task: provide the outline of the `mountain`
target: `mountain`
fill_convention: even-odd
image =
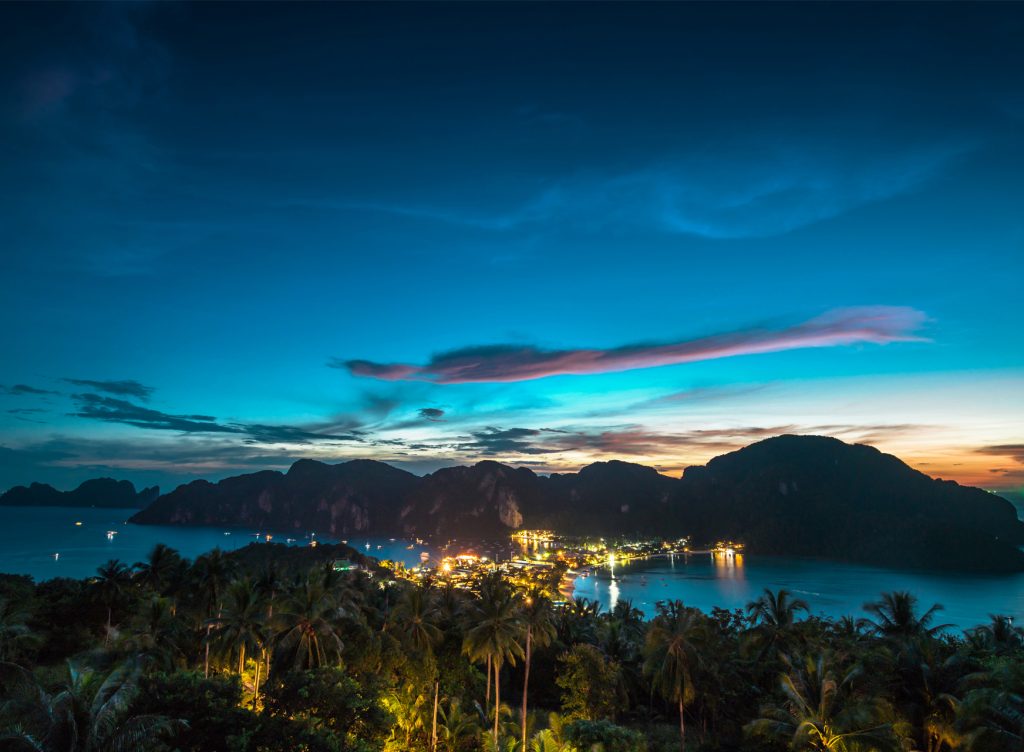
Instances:
[[[0,495],[0,506],[49,506],[117,508],[144,507],[156,500],[159,496],[159,488],[155,486],[137,492],[133,484],[125,480],[119,481],[109,478],[100,478],[85,481],[72,491],[62,492],[47,484],[33,483],[28,487],[17,486]]]
[[[999,496],[950,481],[936,480],[869,446],[846,444],[834,438],[806,436],[778,436],[713,459],[705,466],[688,468],[684,473],[678,497],[679,522],[698,540],[729,538],[744,541],[753,551],[776,554],[816,556],[894,566],[910,565],[941,569],[1024,570],[1024,556],[1018,548],[1024,541],[1024,528],[1013,505]]]
[[[214,484],[202,479],[179,487],[134,516],[130,521],[145,524],[232,525],[279,531],[317,531],[341,537],[356,533],[371,535],[393,534],[404,498],[412,492],[419,480],[415,475],[376,461],[356,460],[332,466],[312,460],[299,460],[285,473],[265,471],[228,478]]]
[[[819,557],[884,565],[959,570],[1024,571],[1024,527],[1010,502],[984,491],[932,478],[873,448],[818,436],[778,436],[713,459],[705,466],[689,467],[680,479],[661,475],[652,468],[619,461],[593,463],[577,472],[543,475],[488,460],[468,467],[446,468],[421,478],[376,461],[360,460],[333,465],[301,459],[285,474],[269,470],[212,483],[197,480],[162,497],[132,518],[132,522],[157,524],[236,525],[271,530],[312,530],[344,538],[352,534],[420,536],[441,539],[503,536],[515,528],[545,528],[568,534],[690,536],[696,543],[727,539],[744,541],[752,552]]]

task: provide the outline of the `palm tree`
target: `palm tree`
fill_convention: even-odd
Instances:
[[[253,583],[247,578],[230,583],[225,594],[225,601],[221,616],[213,620],[214,631],[212,636],[222,652],[229,656],[238,651],[238,674],[240,678],[244,671],[247,651],[256,657],[256,674],[254,679],[253,702],[255,706],[259,688],[261,661],[261,653],[266,641],[266,628],[264,616],[264,606]]]
[[[685,752],[685,708],[695,697],[693,677],[699,662],[697,642],[705,627],[702,614],[696,609],[685,607],[680,600],[657,603],[657,615],[652,621],[646,638],[644,673],[652,678],[652,688],[660,692],[667,701],[678,703],[679,714],[680,749]]]
[[[609,615],[610,621],[619,625],[629,638],[636,640],[642,637],[645,628],[643,611],[634,607],[632,600],[618,600]]]
[[[530,752],[572,752],[576,749],[565,739],[565,728],[567,724],[560,714],[553,712],[548,715],[548,728],[538,732],[532,737],[529,748]]]
[[[955,727],[956,714],[960,701],[958,695],[971,668],[961,653],[949,653],[943,642],[932,640],[918,640],[908,644],[897,654],[895,667],[897,680],[895,696],[901,715],[909,721],[917,740],[917,747],[928,752],[938,752],[944,745],[954,749],[960,742],[960,736]]]
[[[766,588],[763,593],[758,599],[747,604],[747,613],[753,625],[766,625],[779,630],[790,628],[796,623],[796,615],[801,612],[805,613],[809,611],[808,603],[801,599],[792,599],[789,592],[782,588],[776,593]]]
[[[440,708],[439,737],[444,746],[445,752],[458,752],[472,746],[481,730],[475,714],[463,712],[459,699],[452,699],[449,704],[447,710]]]
[[[421,657],[425,668],[433,677],[433,705],[431,739],[431,750],[437,749],[437,720],[440,678],[435,664],[434,651],[443,639],[443,634],[437,624],[440,615],[434,602],[430,582],[421,586],[408,589],[401,598],[392,615],[394,626],[400,633],[411,650],[412,655]]]
[[[0,681],[6,689],[8,698],[0,708],[0,718],[17,717],[17,722],[11,724],[2,740],[5,748],[31,750],[38,752],[133,752],[142,749],[153,749],[160,738],[186,724],[160,715],[129,715],[130,707],[138,692],[137,681],[142,671],[138,662],[130,662],[119,666],[104,677],[89,670],[82,671],[69,662],[69,680],[64,689],[54,694],[48,693],[27,670],[13,664],[0,664]]]
[[[481,594],[473,614],[474,626],[467,631],[464,639],[463,652],[473,661],[486,661],[493,671],[495,694],[493,737],[496,746],[498,739],[500,700],[500,670],[506,662],[514,666],[516,658],[523,658],[524,652],[517,639],[521,631],[519,614],[515,594],[502,579],[499,572],[496,577],[489,577],[481,588]]]
[[[964,749],[1001,750],[1016,752],[1024,748],[1024,664],[1013,657],[997,659],[991,669],[966,677],[964,682],[975,685],[965,696],[958,709],[957,729],[963,733],[962,741]]]
[[[108,644],[112,628],[112,611],[114,606],[121,602],[127,592],[131,579],[130,571],[127,566],[118,560],[112,559],[97,569],[97,577],[93,582],[98,599],[107,609],[108,614],[104,644]]]
[[[255,582],[255,586],[258,592],[267,605],[267,620],[272,620],[275,601],[278,593],[283,589],[284,583],[280,570],[272,560],[263,570]]]
[[[174,578],[175,573],[182,563],[181,557],[176,550],[162,543],[158,543],[152,549],[144,562],[137,562],[134,566],[137,580],[143,585],[149,587],[159,595],[165,595]]]
[[[412,684],[405,683],[383,696],[383,704],[395,719],[391,734],[391,741],[401,746],[390,744],[385,749],[396,749],[409,750],[413,749],[412,738],[424,728],[424,710],[427,700],[425,695],[417,690]],[[397,739],[400,732],[403,739]]]
[[[534,645],[543,648],[551,644],[557,633],[555,628],[551,601],[540,590],[532,589],[526,596],[521,614],[522,624],[525,630],[525,645],[524,674],[521,715],[522,750],[527,750],[527,706],[532,650]]]
[[[600,603],[581,597],[576,597],[564,608],[560,610],[557,624],[559,641],[567,647],[580,643],[594,644],[596,640],[596,628],[597,618],[600,613]]]
[[[284,667],[293,670],[305,670],[326,665],[331,658],[338,659],[344,647],[336,624],[341,612],[333,596],[324,588],[322,579],[313,573],[290,592],[272,621],[276,629],[275,640],[274,671]]]
[[[184,654],[181,645],[185,636],[186,628],[174,611],[170,599],[156,594],[142,604],[129,626],[129,632],[125,640],[125,647],[130,651],[145,656],[156,663],[161,670],[172,672]]]
[[[808,603],[801,599],[793,599],[787,590],[781,589],[776,593],[766,588],[759,598],[748,603],[746,609],[750,621],[762,643],[760,656],[764,657],[769,651],[787,648],[791,640],[799,613],[809,613]]]
[[[222,603],[223,593],[231,579],[235,569],[234,563],[217,547],[196,560],[193,571],[198,583],[198,587],[206,618],[206,634],[204,654],[204,676],[209,677],[210,632],[212,628],[211,620],[215,608],[219,619]]]
[[[971,630],[968,634],[986,648],[1000,655],[1014,652],[1024,646],[1024,629],[1013,626],[1013,618],[1005,615],[990,615],[990,623]]]
[[[938,611],[944,608],[939,604],[934,604],[924,613],[919,616],[916,612],[917,606],[917,598],[908,592],[897,591],[889,593],[883,593],[879,601],[865,604],[864,609],[874,615],[874,619],[864,619],[863,624],[869,631],[878,636],[903,642],[913,639],[932,637],[951,625],[945,624],[931,626]]]
[[[852,690],[852,685],[860,672],[855,668],[837,678],[825,655],[818,655],[794,663],[783,657],[790,670],[780,676],[780,687],[786,702],[780,705],[770,705],[762,708],[762,717],[748,724],[745,729],[749,734],[765,736],[787,743],[792,751],[813,750],[820,752],[850,752],[865,747],[869,749],[898,749],[898,743],[889,724],[880,722],[881,710],[878,704],[858,699]]]

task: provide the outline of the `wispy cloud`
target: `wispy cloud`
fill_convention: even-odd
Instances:
[[[511,428],[486,427],[471,434],[471,440],[456,443],[454,447],[457,451],[473,455],[498,456],[546,454],[563,451],[563,447],[547,445],[541,439],[557,432],[549,429]]]
[[[611,349],[544,350],[530,345],[496,345],[474,346],[435,355],[427,364],[378,363],[365,360],[332,360],[332,367],[347,369],[353,375],[386,380],[416,380],[447,384],[460,383],[525,381],[549,376],[605,373],[709,360],[727,357],[815,347],[830,347],[866,343],[881,344],[923,340],[916,332],[926,320],[925,314],[912,308],[879,306],[836,310],[801,324],[783,329],[748,329],[666,344],[634,344]]]
[[[218,424],[214,416],[202,415],[173,415],[132,403],[126,400],[89,393],[72,395],[78,406],[78,412],[72,414],[77,417],[124,424],[142,428],[184,432],[219,433],[240,433],[241,431],[235,427]]]
[[[24,395],[38,395],[38,396],[59,394],[59,392],[38,388],[24,384],[17,384],[10,386],[6,386],[0,387],[4,393],[17,396]]]
[[[108,394],[125,397],[134,397],[145,401],[149,399],[154,389],[135,380],[96,380],[65,378],[62,380],[70,384],[91,389]]]
[[[1010,458],[1020,464],[1024,464],[1024,444],[1005,444],[1001,445],[996,445],[986,446],[978,449],[977,452],[983,454],[996,457],[1005,457]]]
[[[444,420],[445,410],[438,408],[421,408],[418,412],[420,417],[428,421],[439,422]]]
[[[319,430],[311,427],[287,425],[248,424],[233,424],[233,428],[250,436],[250,440],[257,443],[302,444],[307,444],[332,441],[353,442],[359,442],[363,440],[361,436],[354,432],[342,433],[336,433],[330,428],[326,426]]]
[[[357,431],[358,424],[348,420],[338,420],[306,425],[219,422],[215,416],[196,414],[171,414],[133,403],[122,399],[89,393],[72,395],[79,410],[72,416],[159,431],[172,431],[185,434],[236,434],[251,444],[283,444],[300,445],[324,442],[360,442],[364,439]]]
[[[844,143],[802,141],[793,144],[782,134],[758,139],[772,146],[755,147],[743,136],[693,149],[689,154],[663,155],[638,168],[616,173],[594,170],[587,174],[558,176],[534,195],[488,210],[475,207],[477,196],[467,195],[462,203],[454,196],[448,205],[422,202],[340,200],[303,202],[324,208],[379,212],[412,219],[432,221],[497,232],[554,225],[592,230],[628,227],[717,239],[733,239],[775,236],[843,214],[857,207],[907,193],[942,171],[976,146],[973,139],[963,136],[935,136],[930,143],[909,143],[865,158],[863,144],[853,135]],[[860,154],[859,161],[851,161],[850,154]]]

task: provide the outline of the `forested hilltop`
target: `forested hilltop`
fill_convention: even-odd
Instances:
[[[942,630],[941,607],[918,603],[909,593],[884,593],[858,613],[836,620],[810,616],[813,606],[784,591],[766,591],[743,610],[702,612],[677,601],[660,603],[650,622],[626,601],[607,613],[585,598],[555,606],[546,586],[518,591],[498,575],[482,577],[473,591],[426,583],[395,582],[345,547],[292,548],[254,545],[230,554],[215,550],[190,563],[162,545],[133,567],[112,560],[88,580],[53,580],[38,584],[23,576],[0,576],[0,750],[204,752],[469,752],[490,750],[543,752],[802,751],[1019,752],[1024,736],[1024,632],[1003,615],[962,634]],[[333,565],[344,554],[370,572]]]
[[[380,462],[360,460],[333,465],[307,460],[297,461],[287,473],[264,471],[213,482],[195,481],[166,494],[131,519],[142,524],[232,525],[287,531],[314,531],[343,538],[355,535],[415,536],[441,539],[503,537],[518,528],[544,528],[570,534],[689,536],[700,543],[724,539],[744,541],[751,552],[822,557],[881,565],[957,570],[1017,571],[1024,569],[1024,529],[1011,502],[991,493],[932,478],[871,447],[815,436],[778,436],[713,459],[705,466],[688,468],[681,479],[661,475],[652,468],[618,461],[595,463],[576,473],[542,475],[490,461],[443,469],[421,478]]]

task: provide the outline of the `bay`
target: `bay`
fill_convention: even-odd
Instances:
[[[957,574],[910,571],[820,560],[747,554],[729,563],[706,555],[637,561],[610,569],[606,567],[576,581],[575,595],[596,600],[608,611],[617,599],[630,600],[648,616],[654,614],[656,601],[675,599],[709,612],[714,607],[743,608],[766,589],[784,588],[808,602],[812,614],[864,616],[863,605],[887,591],[906,590],[916,595],[923,608],[937,602],[945,606],[937,621],[962,629],[988,622],[989,614],[1003,614],[1024,621],[1024,574]],[[202,527],[133,525],[126,522],[135,509],[0,507],[0,572],[31,575],[37,581],[58,577],[86,578],[95,574],[96,568],[114,557],[129,565],[143,560],[156,543],[165,543],[192,560],[215,547],[230,551],[247,545],[269,531]],[[375,557],[416,564],[427,547],[400,539],[359,537],[348,541],[356,550]],[[290,545],[309,545],[308,538],[291,533],[296,539]],[[274,534],[274,542],[287,542],[285,535]],[[316,536],[322,542],[337,542],[330,538]]]
[[[881,593],[902,590],[917,596],[922,611],[937,602],[943,606],[934,623],[965,629],[989,622],[989,614],[1009,615],[1019,622],[1024,618],[1024,573],[1004,574],[965,574],[904,570],[814,559],[749,554],[728,558],[694,554],[683,558],[639,560],[612,568],[602,567],[586,578],[577,578],[574,596],[598,601],[606,611],[618,599],[629,600],[648,617],[654,614],[657,601],[677,599],[708,612],[715,606],[730,609],[743,608],[767,589],[785,589],[808,603],[811,614],[833,617],[848,615],[856,617],[866,616],[862,605],[878,599]]]
[[[137,510],[130,509],[67,508],[63,507],[0,507],[0,573],[28,574],[38,581],[59,577],[86,578],[95,575],[96,569],[110,559],[117,559],[129,565],[143,560],[156,543],[163,543],[175,549],[183,556],[192,559],[216,547],[229,552],[259,540],[266,540],[267,531],[230,528],[137,525],[126,522]],[[362,537],[348,542],[361,553],[383,559],[390,559],[411,565],[419,563],[421,551],[428,549],[400,539]],[[273,542],[288,543],[287,534],[296,538],[289,545],[309,545],[310,539],[298,533],[273,534]],[[339,542],[329,537],[316,536],[316,540],[326,543]]]

